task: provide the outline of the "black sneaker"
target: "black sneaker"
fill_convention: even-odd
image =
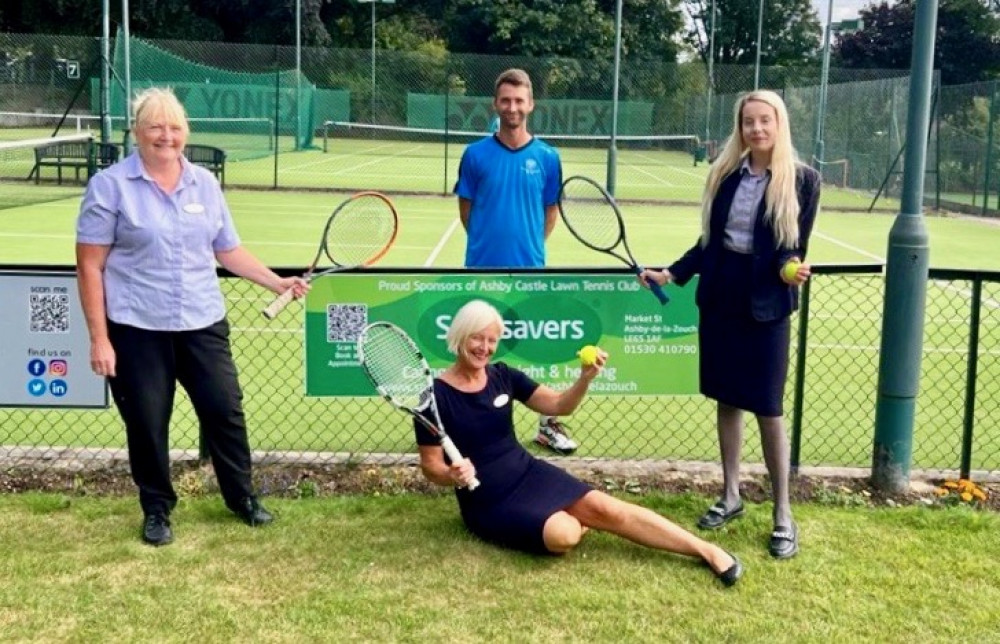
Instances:
[[[243,522],[252,527],[264,525],[271,523],[274,519],[273,515],[264,508],[255,496],[249,496],[241,500],[238,506],[233,511]]]
[[[153,546],[163,546],[172,543],[173,539],[173,535],[170,526],[170,521],[167,515],[162,513],[153,513],[145,515],[142,532],[142,538],[144,542]]]

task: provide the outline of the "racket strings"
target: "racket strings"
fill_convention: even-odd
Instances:
[[[417,410],[422,409],[430,399],[431,392],[423,358],[412,344],[396,330],[388,327],[375,325],[368,328],[360,344],[364,367],[380,392],[391,399],[396,405]]]
[[[353,199],[332,217],[326,232],[325,243],[326,253],[330,260],[336,264],[343,266],[363,265],[378,257],[394,239],[397,226],[397,218],[390,205],[380,197],[368,195],[364,195]]]
[[[622,236],[621,224],[612,206],[605,198],[602,193],[588,183],[570,181],[565,185],[561,199],[561,205],[564,218],[575,234],[589,245],[599,249],[610,250],[618,244]]]

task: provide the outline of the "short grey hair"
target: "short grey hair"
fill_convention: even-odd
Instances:
[[[491,327],[495,327],[498,331],[502,332],[504,327],[503,318],[496,308],[484,301],[476,299],[467,303],[460,308],[454,317],[446,334],[447,345],[449,352],[458,355],[460,349],[470,336]]]
[[[136,95],[133,104],[134,123],[136,127],[144,126],[160,117],[164,118],[168,124],[181,126],[185,132],[189,131],[186,113],[183,106],[170,88],[151,87]]]

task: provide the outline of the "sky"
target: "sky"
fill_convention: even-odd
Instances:
[[[877,0],[833,0],[833,6],[832,19],[834,23],[847,19],[854,19],[858,17],[861,9],[867,7]],[[818,14],[821,25],[825,25],[829,6],[828,0],[812,0],[812,4]]]

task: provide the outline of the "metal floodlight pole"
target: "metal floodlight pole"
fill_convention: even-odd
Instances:
[[[816,130],[814,146],[814,166],[821,171],[821,167],[824,157],[825,118],[828,81],[829,77],[831,32],[833,27],[832,22],[833,0],[828,0],[826,27],[824,31],[824,39],[821,78],[819,93],[819,97],[816,121]]]
[[[376,20],[375,6],[376,2],[382,2],[388,4],[394,4],[396,0],[357,0],[361,3],[371,3],[371,100],[371,111],[370,122],[375,125],[376,97],[376,76],[375,72],[376,54],[376,34],[375,30]]]
[[[300,150],[301,122],[301,0],[296,0],[295,11],[295,38],[296,60],[296,88],[295,111],[296,111],[295,122],[294,149]]]
[[[110,89],[110,49],[109,45],[110,35],[110,0],[102,0],[102,27],[101,50],[102,61],[101,70],[100,106],[101,126],[101,143],[108,143],[112,141],[112,135]]]
[[[125,132],[123,142],[126,155],[130,146],[131,139],[132,117],[131,108],[132,92],[131,83],[130,50],[129,11],[129,0],[122,0],[122,36],[124,39],[124,80],[125,102]]]
[[[615,192],[616,180],[617,151],[616,147],[620,73],[622,14],[622,8],[623,0],[617,0],[616,5],[615,28],[616,33],[615,42],[613,83],[612,111],[611,134],[608,151],[606,183],[606,187],[610,195],[614,196]]]
[[[376,36],[375,31],[376,18],[375,20],[375,0],[372,0],[371,5],[371,123],[375,124],[376,88],[375,59]]]
[[[760,68],[761,64],[762,36],[763,31],[762,29],[764,13],[764,0],[759,0],[758,22],[757,29],[757,44],[755,71],[754,89],[756,90],[760,88]]]
[[[921,0],[916,6],[912,52],[901,209],[890,231],[887,258],[872,466],[872,482],[880,489],[897,493],[908,489],[911,460],[916,398],[919,387],[929,256],[928,236],[923,214],[923,197],[933,81],[933,64],[938,0]]]
[[[709,36],[708,75],[708,80],[705,133],[705,144],[707,144],[711,137],[710,131],[711,123],[711,112],[713,96],[714,82],[714,74],[713,70],[715,42],[716,20],[716,4],[715,0],[711,0]]]

